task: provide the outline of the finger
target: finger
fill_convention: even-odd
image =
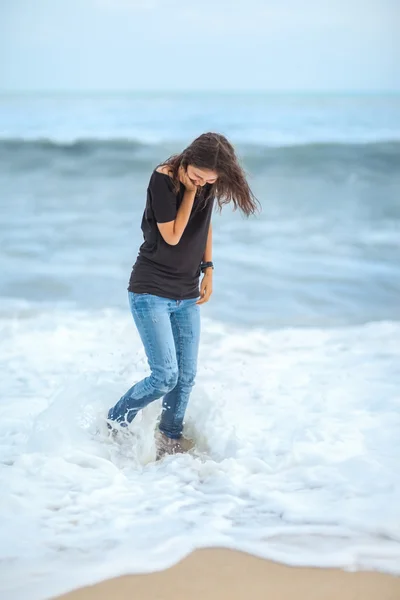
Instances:
[[[195,303],[198,304],[202,304],[204,300],[205,294],[205,293],[202,289],[200,292],[200,299]]]
[[[203,304],[207,302],[208,302],[211,296],[211,292],[207,292],[209,293],[205,293],[203,297],[195,303],[198,304]]]

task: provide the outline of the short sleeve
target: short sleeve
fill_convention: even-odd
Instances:
[[[149,188],[152,209],[157,223],[165,223],[175,220],[177,212],[177,196],[173,188],[173,183],[170,177],[161,173],[155,171],[152,176],[150,181]]]

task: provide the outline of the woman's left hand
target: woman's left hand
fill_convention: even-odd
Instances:
[[[200,291],[200,299],[195,303],[199,305],[208,302],[211,296],[212,292],[212,269],[206,272],[201,282]]]

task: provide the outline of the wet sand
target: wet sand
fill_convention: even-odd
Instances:
[[[196,551],[175,566],[164,571],[148,574],[122,576],[60,596],[59,600],[204,600],[253,600],[257,599],[274,600],[400,600],[400,578],[376,572],[349,572],[336,569],[295,568],[265,560],[241,552],[222,549],[204,549]]]

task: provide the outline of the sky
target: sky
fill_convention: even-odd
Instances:
[[[191,0],[0,0],[0,91],[111,91],[133,90],[198,91],[202,90],[231,91],[400,91],[400,0],[199,0],[195,2]]]

